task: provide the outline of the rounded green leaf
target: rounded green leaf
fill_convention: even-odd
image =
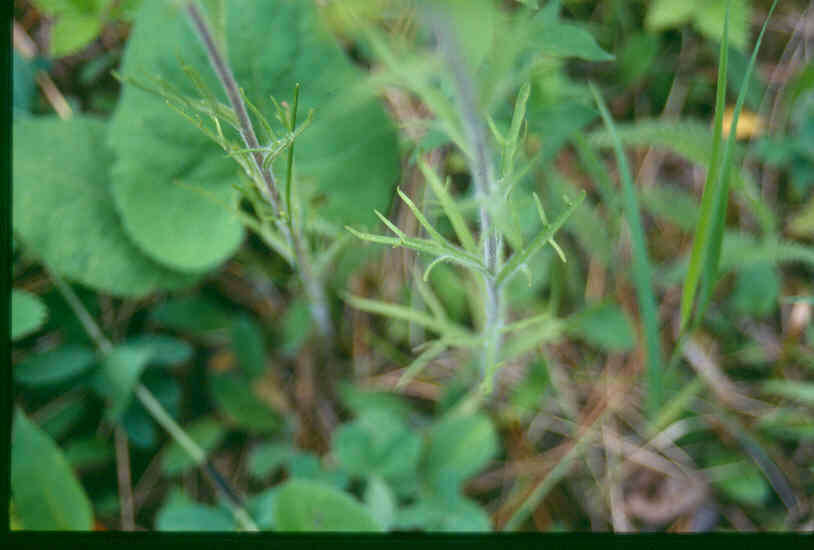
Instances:
[[[81,346],[65,346],[58,349],[33,356],[15,366],[13,372],[15,381],[21,384],[29,386],[42,386],[60,383],[81,374],[93,366],[96,360],[96,355],[91,349]]]
[[[122,229],[108,187],[112,154],[104,144],[105,125],[97,119],[77,116],[67,122],[54,117],[29,118],[16,121],[13,128],[14,197],[13,206],[14,229],[25,246],[57,273],[98,290],[117,295],[135,297],[146,295],[157,289],[175,289],[192,283],[194,279],[163,267],[144,256],[130,241]]]
[[[22,290],[16,289],[12,289],[11,302],[11,341],[17,340],[27,336],[37,331],[42,326],[46,319],[47,315],[47,309],[38,296]]]
[[[395,521],[395,526],[400,529],[411,529],[420,528],[426,531],[457,532],[491,532],[491,523],[488,514],[475,502],[460,495],[455,495],[448,499],[435,497],[420,500],[400,510]]]
[[[218,508],[195,503],[179,503],[166,506],[159,511],[156,520],[156,530],[161,531],[190,531],[227,532],[235,530],[235,523],[228,511]]]
[[[89,500],[62,452],[50,437],[18,410],[15,414],[12,431],[11,454],[11,487],[15,505],[15,512],[24,529],[61,531],[72,530],[91,530],[93,526],[93,514]]]
[[[498,438],[493,425],[489,418],[481,413],[473,416],[450,417],[440,421],[430,431],[428,448],[424,463],[424,470],[430,482],[439,488],[449,488],[461,483],[478,472],[494,458],[498,451]]]
[[[297,478],[282,485],[276,494],[274,506],[274,524],[277,531],[315,532],[320,531],[339,531],[362,532],[369,531],[380,532],[382,528],[365,507],[349,495],[325,484]]]

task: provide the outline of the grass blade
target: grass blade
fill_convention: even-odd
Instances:
[[[704,273],[696,316],[696,322],[700,321],[708,304],[718,274],[728,199],[728,191],[731,178],[733,159],[733,150],[736,139],[736,133],[739,117],[746,95],[758,52],[770,18],[777,4],[775,0],[770,9],[757,40],[736,102],[719,174],[720,181],[715,190],[715,212],[710,243],[704,263],[707,268]]]
[[[645,337],[647,357],[647,411],[652,415],[660,409],[662,398],[662,353],[659,335],[659,322],[655,296],[652,281],[652,269],[648,258],[642,222],[635,190],[626,157],[612,119],[604,101],[595,86],[591,84],[592,91],[604,122],[612,137],[622,186],[622,205],[626,220],[630,230],[633,260],[633,280],[637,295]]]
[[[717,84],[712,152],[702,195],[700,217],[697,225],[687,274],[682,292],[680,308],[680,333],[685,330],[689,322],[696,291],[698,286],[711,241],[712,223],[712,218],[714,207],[714,197],[718,180],[719,164],[718,160],[722,138],[722,125],[726,94],[726,78],[728,58],[728,42],[730,3],[728,1],[719,56],[719,63]]]

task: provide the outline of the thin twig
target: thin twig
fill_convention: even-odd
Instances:
[[[115,442],[120,509],[121,523],[122,530],[127,531],[133,531],[135,526],[134,515],[134,504],[131,475],[129,448],[126,433],[121,427],[116,427],[114,432],[115,436]]]

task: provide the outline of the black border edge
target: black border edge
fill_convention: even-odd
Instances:
[[[0,493],[6,497],[0,505],[3,534],[9,533],[10,467],[11,413],[12,409],[11,396],[12,389],[10,336],[11,332],[11,245],[12,153],[11,109],[12,101],[12,45],[13,1],[7,0],[2,5],[6,23],[2,27],[1,42],[7,45],[6,51],[0,56],[0,78],[2,78],[0,116],[0,128],[2,132],[2,173],[0,177],[0,262],[0,312],[0,355],[2,356],[3,382],[0,386],[0,407],[3,425],[2,436],[2,459],[0,463]]]

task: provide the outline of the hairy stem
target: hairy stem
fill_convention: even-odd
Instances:
[[[216,476],[211,475],[214,469],[207,461],[205,452],[168,413],[147,387],[139,383],[134,387],[134,393],[137,398],[151,415],[198,465],[202,467],[217,491],[227,497],[226,501],[239,525],[246,531],[258,531],[259,529],[243,506],[235,492],[221,476],[215,472]],[[59,291],[65,299],[89,336],[103,355],[108,355],[113,351],[114,347],[112,343],[102,332],[98,325],[69,285],[58,276],[49,272],[50,277]]]
[[[251,154],[255,170],[264,184],[259,186],[264,197],[270,204],[277,220],[277,226],[293,251],[296,267],[310,305],[311,314],[319,332],[323,345],[333,341],[334,333],[330,317],[330,311],[322,283],[317,278],[312,269],[310,255],[300,228],[295,223],[283,224],[279,192],[275,177],[270,166],[264,169],[262,152],[256,151]],[[248,149],[259,149],[260,145],[229,63],[220,51],[205,17],[196,2],[189,2],[186,7],[191,21],[207,53],[211,65],[221,83],[239,122],[241,136]],[[289,219],[293,214],[291,204],[287,204]]]
[[[483,260],[488,272],[484,277],[483,317],[484,321],[483,332],[485,339],[483,358],[483,374],[488,377],[486,384],[491,385],[491,375],[495,368],[499,356],[501,343],[500,329],[502,322],[501,290],[495,279],[501,265],[502,239],[492,221],[488,206],[489,198],[495,195],[497,185],[495,177],[492,152],[487,137],[484,121],[477,107],[475,87],[467,70],[467,64],[458,47],[452,25],[439,13],[435,12],[430,15],[430,22],[434,30],[443,59],[453,77],[460,117],[469,147],[468,156],[476,198],[479,204],[479,218]]]

